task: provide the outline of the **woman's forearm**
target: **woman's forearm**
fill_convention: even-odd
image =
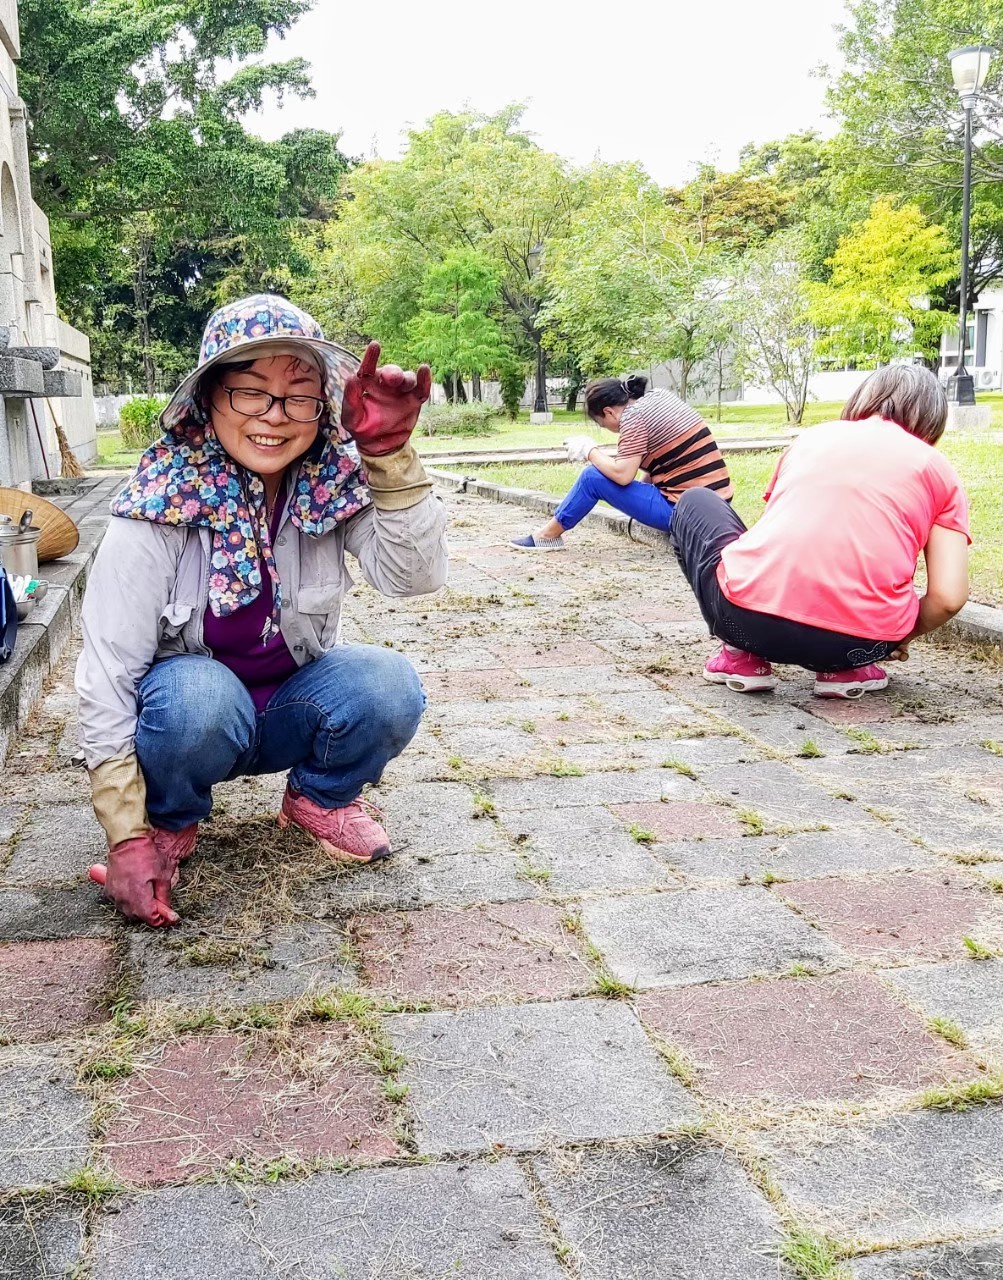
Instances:
[[[624,466],[624,460],[606,453],[601,447],[597,446],[588,453],[586,461],[609,479],[620,485],[626,485],[633,479],[637,471],[637,466],[631,462]]]
[[[903,643],[907,643],[921,636],[934,632],[958,613],[962,605],[954,606],[954,601],[949,604],[928,593],[920,599],[920,606],[915,627]]]

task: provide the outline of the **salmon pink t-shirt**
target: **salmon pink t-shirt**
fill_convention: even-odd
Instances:
[[[954,468],[935,448],[890,421],[877,417],[855,422],[839,421],[816,426],[807,431],[782,455],[766,493],[767,508],[757,525],[724,548],[717,573],[723,594],[736,606],[856,637],[898,641],[913,629],[920,607],[913,583],[918,556],[935,524],[968,535],[967,499]]]

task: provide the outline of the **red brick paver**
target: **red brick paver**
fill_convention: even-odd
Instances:
[[[809,708],[811,714],[832,724],[842,726],[887,723],[894,720],[903,721],[894,703],[870,696],[861,699],[850,701],[839,699],[813,699]]]
[[[612,812],[627,825],[636,825],[653,833],[659,842],[666,842],[704,837],[743,836],[746,830],[733,812],[723,807],[696,802],[667,801],[663,802],[642,802],[610,806]]]
[[[366,983],[404,999],[449,1003],[494,996],[550,999],[580,992],[589,985],[589,971],[561,922],[561,909],[545,904],[525,902],[471,907],[464,910],[431,909],[406,913],[388,912],[355,917],[353,931]]]
[[[368,1158],[393,1156],[399,1151],[389,1132],[389,1114],[377,1072],[364,1059],[358,1034],[349,1024],[334,1023],[298,1029],[287,1039],[271,1044],[265,1038],[226,1033],[190,1036],[168,1043],[154,1062],[138,1068],[119,1093],[120,1111],[108,1129],[103,1148],[116,1174],[138,1184],[188,1180],[239,1157],[267,1160],[288,1156],[306,1159],[322,1156]]]
[[[460,670],[443,673],[429,673],[423,676],[423,684],[430,702],[466,699],[508,699],[534,696],[536,691],[520,682],[520,677],[513,671],[500,668],[490,668],[483,670]]]
[[[975,1063],[926,1031],[917,1017],[894,1000],[872,974],[849,974],[825,978],[758,981],[666,991],[642,996],[638,1002],[642,1019],[699,1065],[699,1085],[716,1096],[765,1095],[788,1103],[828,1098],[862,1099],[889,1085],[915,1090],[951,1079],[978,1074]]]
[[[491,642],[486,646],[505,666],[519,668],[569,667],[578,665],[595,664],[607,666],[614,660],[610,654],[591,641],[577,640],[568,640],[551,643],[532,643]]]
[[[106,942],[90,939],[69,939],[59,942],[43,941],[0,945],[0,1036],[17,1041],[40,1041],[71,1033],[102,1020],[101,999],[111,984],[116,966],[112,946]]]
[[[857,880],[821,879],[784,884],[774,891],[801,910],[850,953],[863,958],[897,957],[908,956],[927,959],[952,958],[968,954],[962,939],[987,927],[995,934],[1003,924],[1003,910],[994,898],[954,872],[928,872]]]

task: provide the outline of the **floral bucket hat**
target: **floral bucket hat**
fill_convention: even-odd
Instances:
[[[289,518],[306,536],[322,536],[370,504],[371,498],[357,451],[340,420],[345,384],[358,368],[359,360],[344,348],[325,340],[316,320],[287,300],[276,295],[258,294],[220,308],[209,318],[203,335],[198,366],[183,380],[159,417],[165,434],[147,449],[130,481],[111,504],[113,515],[165,524],[207,527],[213,530],[208,602],[214,615],[224,617],[257,599],[266,579],[270,580],[273,603],[271,624],[263,641],[278,632],[281,590],[271,547],[262,477],[241,467],[224,451],[213,431],[200,382],[213,367],[239,360],[250,360],[291,353],[319,368],[328,409],[319,424],[318,438],[287,485]]]
[[[332,420],[338,423],[339,437],[349,439],[340,429],[340,414],[345,382],[359,367],[359,359],[345,349],[324,339],[320,325],[313,317],[286,299],[276,295],[258,294],[221,307],[209,317],[201,342],[198,365],[182,381],[159,417],[164,430],[171,430],[188,421],[204,419],[204,409],[198,391],[201,380],[214,366],[233,362],[235,348],[240,348],[239,356],[250,361],[272,354],[265,348],[280,344],[280,350],[299,353],[311,363],[321,365]]]

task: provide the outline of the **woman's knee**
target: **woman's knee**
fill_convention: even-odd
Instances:
[[[366,723],[402,749],[416,732],[426,705],[425,693],[417,673],[406,657],[388,648],[366,645],[340,647],[328,657],[337,662],[339,699],[347,693],[353,708],[352,719]]]
[[[155,733],[170,738],[187,752],[196,752],[212,742],[228,742],[237,755],[248,749],[253,739],[255,723],[254,705],[246,689],[235,675],[220,663],[206,657],[191,655],[171,659],[155,665],[141,683],[139,690],[139,711],[137,735]]]

